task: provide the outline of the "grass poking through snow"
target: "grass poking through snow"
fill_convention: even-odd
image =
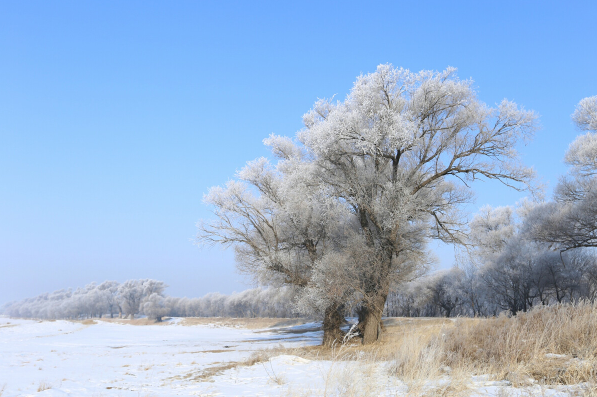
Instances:
[[[503,384],[521,388],[537,385],[582,385],[580,396],[597,397],[597,304],[581,302],[573,305],[560,305],[536,307],[529,312],[511,316],[502,315],[496,318],[422,319],[412,318],[388,319],[385,323],[385,331],[379,342],[366,346],[355,343],[330,349],[322,347],[307,347],[289,350],[285,349],[256,353],[254,362],[262,362],[277,354],[292,354],[306,359],[333,361],[324,376],[325,388],[323,394],[313,393],[308,390],[293,391],[290,395],[357,396],[375,395],[384,376],[395,377],[405,384],[407,396],[466,396],[472,393],[473,376],[482,376],[488,381],[499,381]]]

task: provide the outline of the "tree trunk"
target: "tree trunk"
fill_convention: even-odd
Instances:
[[[358,327],[362,337],[362,344],[368,344],[373,343],[378,340],[381,335],[381,322],[383,307],[381,309],[364,307],[359,311],[359,325]]]
[[[345,334],[340,327],[344,323],[345,319],[341,312],[343,308],[342,305],[334,304],[324,310],[323,329],[324,332],[322,345],[330,347],[336,344],[341,344]]]
[[[382,330],[382,317],[385,304],[389,291],[389,282],[384,282],[385,286],[381,286],[365,296],[364,303],[358,311],[359,319],[358,329],[361,334],[363,344],[369,344],[375,342],[380,338]]]

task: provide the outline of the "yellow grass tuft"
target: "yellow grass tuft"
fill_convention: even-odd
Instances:
[[[39,386],[38,384],[37,392],[41,392],[50,389],[52,389],[52,385],[48,383],[45,381],[40,381]]]

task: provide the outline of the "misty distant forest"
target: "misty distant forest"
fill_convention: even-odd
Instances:
[[[323,320],[324,343],[329,345],[342,336],[345,316],[358,317],[357,331],[366,345],[380,338],[382,316],[494,316],[504,311],[515,315],[536,306],[587,300],[594,302],[597,297],[597,144],[597,96],[582,99],[571,117],[581,133],[562,154],[570,170],[560,178],[552,197],[546,199],[533,169],[523,163],[514,147],[531,139],[538,123],[535,113],[507,100],[491,108],[478,99],[471,80],[459,80],[455,70],[412,72],[385,64],[370,74],[359,76],[345,101],[320,99],[303,117],[304,127],[295,138],[272,135],[263,142],[270,147],[274,160],[261,158],[248,162],[231,182],[211,188],[203,200],[213,209],[213,218],[199,221],[198,245],[222,245],[234,249],[238,269],[262,287],[230,295],[213,293],[200,298],[180,298],[165,296],[166,283],[154,280],[107,281],[72,290],[62,290],[4,305],[2,313],[15,317],[80,319],[89,317],[145,315],[158,320],[167,316],[286,317],[311,316]],[[472,202],[476,180],[500,181],[504,188],[528,192],[528,198],[506,207],[483,207],[471,217],[464,208]],[[456,247],[455,267],[433,272],[436,259],[428,244],[435,239]]]

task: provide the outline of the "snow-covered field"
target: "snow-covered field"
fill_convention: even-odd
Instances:
[[[260,330],[226,327],[213,324],[188,326],[180,324],[180,319],[171,320],[168,324],[139,326],[99,321],[87,324],[64,321],[42,321],[0,318],[0,389],[2,397],[13,396],[120,396],[124,397],[167,396],[288,396],[327,395],[398,396],[406,394],[407,386],[387,372],[385,363],[307,360],[293,355],[282,355],[251,365],[232,365],[237,362],[244,362],[258,350],[277,347],[294,347],[319,344],[322,331],[312,331],[313,324],[291,327],[292,333],[281,332],[289,328],[271,328]],[[475,377],[470,383],[475,395],[493,396],[504,395],[514,396],[518,395],[567,396],[565,389],[535,386],[526,390],[513,389],[505,382],[493,382],[484,377]]]

